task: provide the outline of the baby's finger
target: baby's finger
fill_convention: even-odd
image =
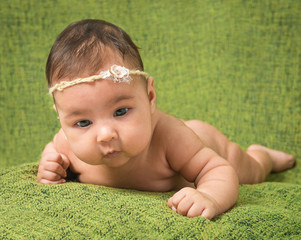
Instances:
[[[171,209],[172,207],[176,207],[174,206],[175,204],[174,204],[173,200],[174,201],[174,196],[172,196],[171,198],[169,198],[167,203],[168,203],[168,205]],[[177,205],[176,206],[177,206]]]
[[[208,218],[206,219],[211,220],[215,215],[215,210],[211,208],[208,208],[204,209],[204,210],[201,215],[203,217]]]
[[[62,179],[62,177],[56,173],[50,171],[42,170],[38,172],[38,178],[39,180],[44,179],[51,181],[58,181]]]
[[[65,170],[59,163],[55,162],[48,162],[48,164],[44,166],[44,171],[51,172],[52,172],[58,175],[62,178],[66,177],[67,175],[66,171]]]
[[[187,217],[193,218],[194,217],[201,216],[204,210],[204,207],[202,205],[198,204],[193,204],[189,210],[187,214]]]
[[[184,216],[186,216],[188,212],[192,206],[193,205],[193,201],[190,198],[186,197],[182,199],[179,203],[176,208],[176,212]]]
[[[56,153],[52,152],[54,153],[50,153],[44,156],[45,159],[46,157],[48,163],[49,162],[55,162],[63,166],[64,165],[64,161],[62,155],[65,156],[62,154],[58,153],[54,152]]]
[[[170,198],[168,202],[170,205],[170,207],[173,206],[177,208],[178,205],[186,195],[180,192],[178,192],[174,194],[172,198]]]
[[[59,154],[61,155],[62,163],[61,164],[64,170],[67,170],[70,165],[70,160],[63,154]]]
[[[61,160],[61,155],[59,153],[55,152],[48,152],[50,153],[45,153],[42,155],[42,159],[46,161],[54,161],[59,163],[63,162]]]
[[[65,179],[61,179],[57,181],[51,181],[46,179],[42,179],[38,182],[42,184],[49,184],[47,185],[54,184],[61,184],[66,182],[66,180]]]
[[[172,197],[171,198],[170,197],[168,201],[168,205],[175,213],[177,211],[175,206],[173,204],[173,197]]]

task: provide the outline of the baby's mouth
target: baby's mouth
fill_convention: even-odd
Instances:
[[[111,152],[110,152],[104,155],[105,158],[113,158],[117,156],[118,154],[119,156],[120,151],[113,151]]]

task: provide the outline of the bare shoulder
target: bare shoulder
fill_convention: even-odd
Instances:
[[[160,140],[162,148],[164,145],[167,160],[172,168],[176,171],[182,168],[182,166],[194,156],[198,151],[204,147],[204,145],[201,140],[198,136],[191,128],[187,126],[183,120],[177,118],[160,111],[159,114],[159,119],[155,130],[156,138]]]

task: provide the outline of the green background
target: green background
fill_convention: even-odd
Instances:
[[[152,194],[105,188],[74,183],[58,186],[38,186],[35,179],[39,158],[45,144],[50,141],[60,127],[52,106],[52,98],[48,95],[44,71],[47,57],[56,36],[71,22],[89,18],[104,19],[123,28],[140,48],[145,68],[155,79],[159,108],[180,118],[203,120],[215,126],[244,149],[252,143],[258,143],[293,154],[299,164],[301,153],[301,81],[300,77],[301,39],[301,1],[283,0],[240,0],[154,1],[90,0],[80,1],[0,0],[1,29],[0,35],[0,212],[0,234],[8,238],[58,238],[83,239],[88,236],[92,238],[106,237],[110,238],[133,237],[159,238],[220,237],[280,238],[285,237],[294,238],[300,234],[300,197],[301,169],[300,164],[290,171],[270,175],[264,184],[253,186],[241,186],[239,200],[234,209],[210,223],[199,217],[192,220],[172,215],[166,205],[166,200],[171,193]],[[107,201],[114,202],[113,207],[103,206]],[[138,235],[129,235],[137,226]],[[110,197],[99,200],[99,193]],[[102,218],[95,209],[103,209]],[[97,231],[102,225],[108,232]],[[85,202],[78,196],[84,196]],[[92,212],[92,221],[88,216]]]

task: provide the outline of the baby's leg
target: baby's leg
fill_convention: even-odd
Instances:
[[[241,184],[250,184],[262,182],[271,171],[279,172],[292,167],[294,164],[293,156],[285,153],[267,148],[260,145],[251,145],[245,153],[238,145],[228,140],[226,136],[225,136],[214,127],[206,123],[195,120],[184,122],[190,128],[199,136],[203,143],[214,150],[225,159],[229,161],[237,173]]]
[[[292,168],[295,164],[295,161],[293,156],[284,152],[279,151],[271,149],[268,148],[261,145],[257,145],[255,144],[248,147],[247,153],[255,158],[259,158],[261,157],[257,155],[263,154],[267,154],[270,159],[271,159],[272,163],[272,172],[281,172],[288,169]]]

